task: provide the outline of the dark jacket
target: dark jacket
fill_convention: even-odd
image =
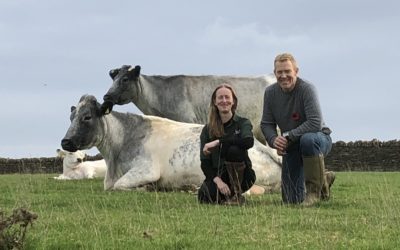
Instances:
[[[245,150],[246,154],[245,161],[246,167],[252,168],[252,164],[250,159],[248,156],[247,150],[253,146],[254,140],[252,130],[252,125],[250,121],[235,114],[230,121],[224,124],[224,136],[221,138],[210,138],[208,128],[208,124],[204,127],[201,133],[200,138],[201,144],[200,148],[200,152],[201,168],[206,178],[211,180],[217,176],[221,176],[225,172],[224,161],[224,153],[225,149],[232,145],[236,145],[241,149]],[[203,149],[205,144],[212,141],[217,139],[221,140],[220,141],[220,146],[214,149],[210,155],[206,156],[203,153]]]

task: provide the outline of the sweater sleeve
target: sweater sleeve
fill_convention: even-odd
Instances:
[[[207,125],[203,127],[200,137],[200,154],[201,168],[206,178],[212,180],[216,175],[217,177],[217,172],[215,168],[213,168],[212,163],[211,155],[206,156],[203,152],[204,145],[209,141],[208,130]]]
[[[224,137],[220,139],[220,143],[222,144],[222,148],[224,148],[228,147],[232,145],[235,145],[242,149],[246,150],[254,146],[254,139],[252,131],[253,128],[251,122],[247,119],[243,119],[243,121],[239,122],[239,127],[240,132],[239,136],[234,136]]]
[[[247,149],[251,148],[254,144],[254,138],[252,137],[248,137],[244,138],[228,138],[226,139],[222,138],[221,137],[220,142],[223,146],[223,147],[228,146],[235,145],[243,149]]]
[[[272,112],[270,103],[269,102],[273,97],[271,96],[272,90],[271,88],[267,87],[264,94],[264,98],[263,109],[262,118],[260,126],[263,134],[266,139],[267,142],[270,147],[274,148],[273,144],[275,139],[278,135],[277,130],[277,124]]]

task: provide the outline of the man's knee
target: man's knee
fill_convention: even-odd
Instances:
[[[300,144],[301,154],[304,156],[309,156],[318,155],[320,152],[320,148],[319,141],[318,137],[316,133],[307,133],[303,135],[302,135],[300,139]]]

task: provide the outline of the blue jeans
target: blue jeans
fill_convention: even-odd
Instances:
[[[292,203],[294,204],[303,202],[305,195],[303,160],[302,156],[318,156],[319,154],[328,155],[332,147],[332,141],[330,136],[318,131],[317,133],[307,133],[300,137],[300,140],[294,143],[289,146],[285,155],[283,156],[282,173],[281,179],[282,183],[281,187],[282,195],[282,199],[284,203]]]

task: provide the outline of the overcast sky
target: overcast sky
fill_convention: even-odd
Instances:
[[[0,134],[0,158],[53,157],[69,125],[70,106],[75,105],[83,94],[94,94],[100,101],[112,82],[107,71],[125,64],[141,65],[143,74],[173,75],[177,74],[196,75],[210,74],[255,76],[272,73],[274,56],[279,53],[290,52],[296,56],[300,70],[299,75],[315,84],[317,88],[325,121],[331,128],[333,141],[378,140],[384,141],[398,139],[400,135],[400,115],[399,108],[400,84],[398,76],[400,56],[400,1],[337,0],[333,1],[310,0],[248,1],[229,0],[224,1],[212,0],[193,1],[185,0],[108,1],[100,0],[87,1],[64,0],[0,0],[0,92],[1,111]],[[138,112],[132,103],[116,110]]]

